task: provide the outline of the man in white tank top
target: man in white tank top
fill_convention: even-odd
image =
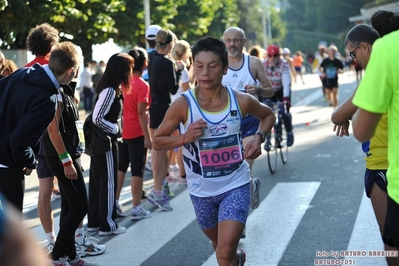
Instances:
[[[241,28],[235,27],[231,27],[226,29],[223,35],[223,41],[226,46],[228,54],[228,72],[223,76],[222,83],[223,85],[239,91],[248,93],[257,98],[260,96],[267,98],[274,96],[274,91],[270,82],[265,73],[262,63],[259,58],[243,53],[243,49],[246,42],[245,32]],[[242,122],[242,135],[244,148],[254,137],[259,124],[259,120],[250,116],[246,116]],[[259,196],[260,180],[256,177],[252,179],[251,186],[252,186],[251,193],[251,208],[256,209],[259,204]],[[246,160],[249,164],[251,170],[254,160]],[[245,239],[245,233],[241,236]]]

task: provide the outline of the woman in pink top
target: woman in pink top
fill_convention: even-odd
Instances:
[[[150,93],[148,83],[142,79],[142,73],[147,67],[147,52],[142,48],[135,48],[128,52],[135,59],[135,63],[133,69],[132,85],[131,92],[123,94],[124,98],[123,103],[124,108],[123,115],[123,128],[122,135],[123,141],[127,144],[132,177],[131,180],[131,188],[133,200],[133,208],[131,216],[131,220],[138,220],[151,217],[151,212],[144,209],[141,205],[141,201],[143,181],[143,177],[145,166],[147,150],[152,148],[148,127],[148,110],[150,103]]]

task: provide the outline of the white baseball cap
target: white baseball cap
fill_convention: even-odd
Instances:
[[[290,54],[291,53],[289,49],[287,48],[283,48],[283,54]]]
[[[155,40],[156,36],[158,32],[161,28],[159,25],[150,25],[146,30],[145,37],[146,39],[151,40]]]

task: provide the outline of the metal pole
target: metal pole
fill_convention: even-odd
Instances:
[[[267,27],[266,18],[265,12],[266,12],[265,8],[262,8],[262,24],[264,40],[262,41],[264,41],[263,46],[264,49],[267,49],[268,45]]]
[[[149,0],[144,0],[144,5],[145,21],[145,29],[146,29],[151,25],[150,12],[150,7]],[[149,47],[147,41],[146,44],[146,48],[148,49]]]
[[[269,40],[271,44],[272,42],[272,38],[271,21],[271,14],[270,10],[271,6],[270,4],[270,0],[265,1],[267,2],[267,18],[268,34],[268,40]]]

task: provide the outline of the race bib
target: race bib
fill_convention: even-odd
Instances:
[[[243,158],[239,141],[238,134],[233,135],[215,138],[211,138],[199,139],[200,155],[200,159],[203,171],[203,178],[213,178],[227,175],[233,172],[239,167],[243,160]]]

